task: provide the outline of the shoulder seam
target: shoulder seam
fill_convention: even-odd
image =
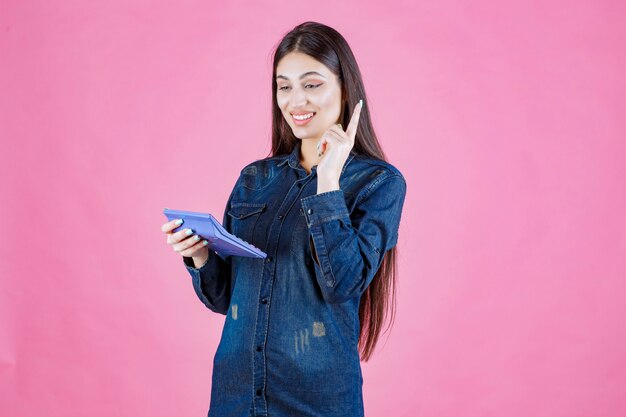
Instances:
[[[387,180],[395,177],[399,177],[406,186],[406,181],[401,173],[396,173],[391,170],[387,170],[391,173],[381,175],[375,178],[358,196],[354,204],[359,204],[369,196],[373,191],[379,187],[381,183]]]
[[[242,171],[246,168],[250,166],[254,166],[255,165],[264,162],[268,162],[280,159],[282,160],[283,159],[287,157],[284,155],[278,155],[276,156],[258,159],[251,162],[243,166],[241,170]]]

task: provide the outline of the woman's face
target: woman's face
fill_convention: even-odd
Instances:
[[[341,87],[337,78],[325,65],[308,55],[297,52],[291,52],[283,57],[278,63],[276,72],[277,92],[277,103],[285,119],[296,137],[302,139],[319,139],[330,126],[340,122],[341,104]],[[306,120],[296,120],[297,115],[307,116],[314,115]]]

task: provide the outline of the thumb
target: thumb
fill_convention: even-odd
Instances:
[[[317,146],[318,156],[320,156],[325,152],[326,148],[326,146],[328,142],[325,136],[323,136],[320,141],[319,141]]]

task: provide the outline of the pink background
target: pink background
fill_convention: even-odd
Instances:
[[[225,201],[243,165],[266,156],[270,150],[271,50],[285,32],[304,20],[321,21],[339,30],[351,44],[365,79],[370,111],[385,151],[409,181],[399,241],[400,267],[397,319],[391,333],[383,335],[374,359],[363,364],[366,416],[505,416],[509,417],[620,416],[626,415],[626,191],[625,2],[612,1],[420,2],[257,2],[158,1],[17,1],[3,1],[0,13],[0,187],[3,237],[0,244],[0,416],[205,416],[209,401],[211,366],[224,318],[205,309],[193,292],[190,277],[160,231],[163,207],[223,213]]]

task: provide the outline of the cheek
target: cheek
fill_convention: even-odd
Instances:
[[[332,112],[336,112],[340,108],[341,104],[341,100],[340,93],[338,95],[337,91],[332,90],[322,91],[316,98],[316,100],[319,104],[319,107],[324,109],[324,111]]]
[[[286,107],[288,102],[288,99],[283,98],[285,97],[277,96],[276,98],[278,107],[282,110],[280,111],[286,111]]]
[[[341,103],[340,99],[331,94],[327,94],[323,97],[320,97],[317,105],[320,109],[324,119],[330,120],[331,125],[338,118],[341,110]]]

